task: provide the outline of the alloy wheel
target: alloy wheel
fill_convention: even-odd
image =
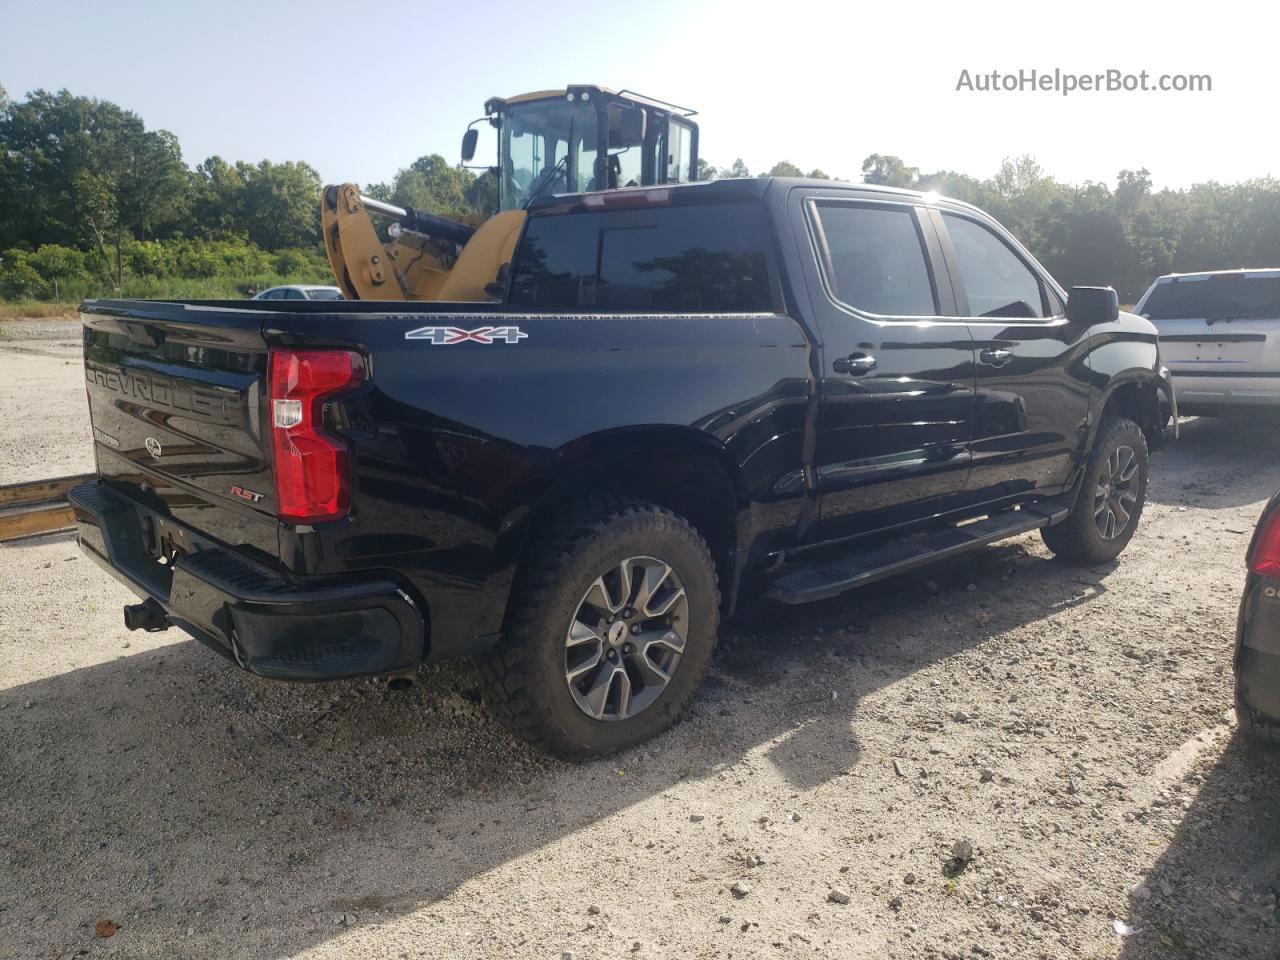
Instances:
[[[651,556],[630,557],[597,577],[581,599],[565,637],[564,676],[576,704],[587,716],[600,721],[618,721],[632,718],[653,704],[670,682],[684,654],[689,614],[687,592],[671,565]]]
[[[1137,505],[1139,478],[1139,461],[1134,451],[1129,445],[1119,445],[1107,458],[1096,484],[1094,504],[1094,516],[1097,529],[1103,540],[1113,540],[1122,535],[1129,525]]]

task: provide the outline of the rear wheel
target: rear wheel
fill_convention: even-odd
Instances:
[[[1145,503],[1148,474],[1148,454],[1145,436],[1136,423],[1126,418],[1107,418],[1101,426],[1086,466],[1081,488],[1071,512],[1065,521],[1042,530],[1043,541],[1057,555],[1072,562],[1095,564],[1112,560],[1122,552],[1135,532]]]
[[[1254,710],[1243,700],[1237,684],[1235,707],[1238,729],[1248,742],[1256,746],[1271,748],[1280,748],[1280,724],[1271,723],[1258,716]]]
[[[500,648],[483,663],[486,702],[514,731],[548,752],[573,760],[610,753],[650,738],[675,722],[689,704],[707,669],[718,628],[719,600],[714,562],[704,541],[682,518],[658,507],[633,501],[602,499],[591,504],[535,547],[519,578]]]

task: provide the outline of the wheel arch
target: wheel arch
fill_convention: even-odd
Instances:
[[[724,604],[731,607],[736,583],[739,508],[744,498],[733,478],[738,474],[726,451],[714,437],[693,428],[662,426],[634,426],[611,429],[576,439],[555,451],[552,466],[542,479],[539,495],[507,537],[503,551],[516,576],[528,551],[575,506],[593,495],[609,495],[647,502],[669,510],[685,519],[706,541],[715,562]]]
[[[1091,450],[1102,424],[1110,416],[1122,416],[1134,421],[1142,431],[1151,450],[1157,448],[1163,443],[1165,428],[1172,409],[1172,393],[1163,391],[1160,377],[1152,370],[1136,369],[1112,377],[1099,399],[1098,414],[1091,426],[1087,450]],[[1166,402],[1170,407],[1170,412],[1165,410]]]

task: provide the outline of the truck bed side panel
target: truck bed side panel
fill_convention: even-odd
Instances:
[[[454,654],[499,629],[512,572],[503,543],[574,458],[587,458],[606,440],[637,429],[699,438],[739,476],[740,495],[757,528],[792,529],[804,489],[798,479],[811,386],[809,344],[793,319],[770,314],[708,315],[605,315],[477,312],[452,312],[424,310],[359,318],[335,314],[305,318],[274,314],[263,329],[267,342],[285,344],[304,337],[309,342],[357,345],[371,356],[373,389],[358,410],[349,435],[357,460],[357,493],[347,536],[330,547],[322,535],[282,528],[282,557],[292,570],[319,574],[359,568],[393,567],[412,579],[432,608],[432,656]],[[460,331],[512,331],[510,335],[483,333],[460,340]]]

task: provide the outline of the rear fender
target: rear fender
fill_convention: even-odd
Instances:
[[[530,545],[574,503],[592,494],[605,493],[628,497],[666,507],[689,521],[708,543],[717,562],[726,603],[731,598],[737,578],[739,548],[746,496],[731,479],[739,476],[723,447],[711,435],[695,429],[672,426],[633,426],[609,430],[576,439],[557,450],[538,478],[537,489],[523,499],[533,506],[510,518],[494,549],[498,567],[509,585]]]

